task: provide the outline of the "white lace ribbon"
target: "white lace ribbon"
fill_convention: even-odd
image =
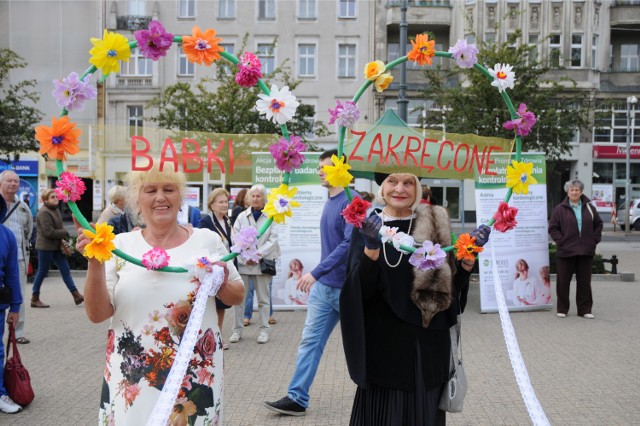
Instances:
[[[492,246],[488,247],[491,252],[491,258],[494,286],[497,304],[504,337],[510,361],[520,390],[521,396],[524,402],[533,425],[538,426],[542,426],[551,425],[536,395],[531,383],[526,366],[521,354],[514,329],[510,318],[497,268],[495,256],[495,251]]]
[[[214,265],[211,272],[205,273],[195,299],[189,319],[171,368],[159,397],[155,405],[146,426],[165,426],[169,418],[192,356],[206,308],[208,297],[216,295],[224,279],[224,271],[221,267]]]

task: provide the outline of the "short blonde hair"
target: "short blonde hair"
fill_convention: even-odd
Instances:
[[[215,188],[214,190],[210,192],[207,198],[207,207],[211,210],[210,206],[219,195],[225,195],[228,201],[230,199],[230,195],[228,191],[224,188]]]
[[[41,198],[43,202],[46,202],[52,193],[55,193],[55,190],[50,188],[46,189],[44,189],[41,194]]]
[[[185,197],[186,189],[186,178],[183,172],[176,172],[166,167],[160,172],[158,159],[154,159],[152,167],[146,171],[133,171],[128,173],[126,178],[127,184],[127,202],[132,212],[137,214],[140,209],[138,205],[139,193],[146,184],[152,183],[175,184],[179,190],[181,204]]]
[[[117,185],[113,187],[108,191],[108,198],[110,202],[115,204],[117,200],[125,200],[126,202],[127,194],[127,189],[121,185]]]

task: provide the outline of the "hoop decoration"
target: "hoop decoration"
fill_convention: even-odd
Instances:
[[[97,89],[89,84],[90,77],[100,69],[101,73],[100,84],[112,73],[120,71],[120,61],[128,62],[133,48],[138,48],[144,57],[156,61],[165,56],[172,44],[180,44],[189,62],[210,66],[213,62],[223,59],[238,67],[235,79],[237,84],[243,87],[258,86],[262,93],[256,103],[256,111],[279,127],[282,137],[269,148],[282,174],[279,187],[271,190],[263,212],[269,219],[254,233],[246,232],[239,236],[239,240],[221,260],[228,261],[239,255],[249,258],[255,257],[257,240],[274,223],[285,223],[286,218],[292,216],[292,208],[301,205],[293,200],[297,187],[289,187],[291,172],[305,162],[302,153],[306,148],[298,136],[290,135],[286,124],[294,115],[300,103],[287,86],[279,87],[273,83],[269,89],[262,79],[260,59],[252,53],[246,51],[239,58],[225,51],[214,29],[201,30],[198,26],[193,26],[191,35],[177,36],[167,32],[159,21],[154,20],[149,23],[148,30],[139,30],[134,33],[136,40],[131,42],[123,35],[105,30],[102,39],[92,38],[93,47],[89,52],[91,66],[80,76],[73,72],[63,79],[54,81],[54,89],[52,93],[62,110],[58,118],[53,117],[51,126],[37,126],[35,131],[40,147],[39,153],[47,160],[55,160],[58,177],[56,193],[61,201],[66,202],[73,215],[83,228],[83,233],[92,240],[87,246],[84,255],[104,262],[115,255],[138,266],[163,272],[186,273],[188,269],[168,265],[170,259],[156,248],[145,255],[142,261],[114,247],[113,226],[99,223],[94,229],[79,210],[76,204],[86,189],[82,181],[76,175],[65,170],[66,157],[80,152],[79,143],[81,132],[68,117],[69,111],[82,110],[84,102],[97,98]]]
[[[513,193],[528,193],[528,185],[537,183],[532,175],[533,163],[521,162],[522,138],[530,133],[537,120],[533,112],[527,110],[526,104],[522,103],[516,111],[507,91],[515,86],[515,74],[511,65],[498,63],[491,68],[487,68],[477,63],[478,50],[476,46],[467,44],[465,40],[460,40],[446,52],[434,50],[435,40],[430,40],[427,34],[419,34],[412,42],[412,50],[408,54],[385,65],[382,61],[374,61],[367,64],[364,71],[366,80],[351,100],[344,103],[337,101],[336,109],[328,109],[331,116],[330,124],[335,121],[339,126],[338,155],[332,158],[333,166],[325,166],[323,170],[327,175],[326,180],[344,187],[348,198],[352,204],[343,215],[348,222],[359,228],[365,216],[350,213],[350,211],[361,209],[362,202],[359,197],[354,197],[348,186],[353,177],[349,172],[350,166],[344,163],[344,148],[347,131],[357,121],[359,114],[357,103],[365,91],[373,84],[378,93],[384,91],[394,78],[388,71],[409,60],[421,66],[432,65],[432,57],[440,57],[455,60],[459,67],[465,69],[475,68],[492,81],[491,85],[496,87],[510,113],[511,119],[503,124],[503,128],[515,131],[515,157],[507,168],[506,177],[507,194],[492,218],[486,225],[492,226],[500,232],[507,232],[516,226],[517,208],[507,205]],[[454,244],[443,248],[426,240],[421,248],[416,249],[412,238],[394,228],[383,227],[381,231],[383,243],[393,244],[397,249],[412,254],[410,261],[414,266],[424,270],[436,268],[441,262],[442,252],[449,252],[455,249],[457,258],[475,260],[475,256],[484,249],[475,245],[475,238],[466,233],[452,239]]]

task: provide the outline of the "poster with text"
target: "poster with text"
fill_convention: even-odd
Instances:
[[[491,242],[486,250],[479,254],[481,313],[497,312],[497,306],[494,283],[495,278],[499,278],[509,311],[521,311],[545,309],[551,309],[552,305],[549,272],[546,178],[546,167],[544,154],[532,153],[523,153],[521,161],[535,164],[532,176],[537,180],[537,184],[530,185],[526,194],[513,194],[509,201],[509,206],[518,208],[517,225],[514,229],[503,233],[493,229],[490,238]],[[506,168],[512,158],[508,155],[495,155],[495,164],[488,169],[488,173],[476,176],[475,193],[478,224],[488,222],[496,211],[499,203],[505,199],[507,193],[506,180]],[[494,277],[494,270],[490,250],[494,250],[495,262],[498,277]]]
[[[611,213],[613,208],[614,198],[614,186],[611,184],[592,184],[592,193],[590,197],[598,212],[602,212]]]

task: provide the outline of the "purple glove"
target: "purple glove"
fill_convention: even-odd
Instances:
[[[488,226],[483,224],[470,233],[470,237],[475,237],[475,244],[479,247],[483,247],[489,240],[489,235],[491,232],[491,228]]]
[[[382,225],[382,219],[377,215],[372,215],[363,222],[362,227],[358,230],[363,237],[366,248],[374,250],[380,248],[381,244],[379,233]]]

